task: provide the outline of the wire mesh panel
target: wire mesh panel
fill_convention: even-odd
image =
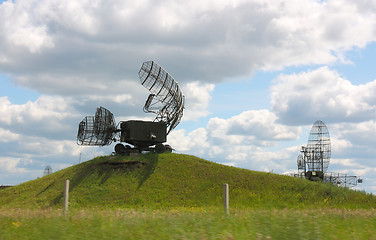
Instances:
[[[151,92],[145,104],[144,109],[145,112],[151,112],[157,114],[155,121],[162,121],[166,123],[168,127],[168,133],[178,125],[183,115],[184,103],[184,96],[181,91],[178,84],[173,77],[169,74],[161,67],[153,61],[144,62],[139,72],[139,77],[142,85],[146,88]]]
[[[357,186],[358,181],[358,177],[356,176],[346,174],[336,173],[326,173],[324,177],[324,182],[328,182],[334,184],[346,187],[352,187]]]
[[[298,169],[299,173],[294,175],[295,177],[304,176],[304,178],[313,181],[318,181],[318,180],[346,187],[355,187],[358,183],[362,183],[364,181],[362,179],[352,175],[337,173],[328,173],[326,172],[329,165],[331,154],[331,146],[329,132],[326,126],[322,121],[318,120],[314,124],[311,129],[309,137],[307,146],[302,146],[301,150],[301,154],[298,156],[297,161]]]
[[[52,174],[52,168],[50,166],[46,166],[46,168],[45,168],[43,176],[49,175]]]
[[[299,172],[300,171],[305,171],[305,164],[304,155],[302,154],[300,154],[297,159],[297,164]]]
[[[320,171],[324,173],[326,172],[328,167],[331,155],[331,149],[330,138],[328,130],[326,126],[322,121],[318,120],[313,125],[310,133],[307,146],[304,151],[305,157],[306,162],[308,167],[308,171]]]
[[[106,109],[102,107],[97,109],[95,116],[88,116],[83,119],[79,124],[77,139],[77,143],[80,145],[103,146],[111,144],[116,130],[114,117],[112,113]]]
[[[101,107],[99,107],[96,112],[94,120],[95,122],[94,124],[95,132],[99,137],[105,141],[112,136],[114,131],[115,131],[116,126],[115,125],[115,121],[113,115],[110,111],[105,108]]]

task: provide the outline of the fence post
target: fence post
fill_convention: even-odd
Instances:
[[[65,182],[64,191],[63,206],[63,210],[64,216],[68,211],[69,195],[69,180],[66,180]]]
[[[227,214],[228,216],[229,212],[229,184],[225,184],[223,185],[224,197],[224,208],[225,214]]]

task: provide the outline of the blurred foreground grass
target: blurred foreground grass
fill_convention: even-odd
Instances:
[[[159,210],[133,210],[129,209],[109,210],[88,209],[71,211],[67,216],[63,216],[61,210],[54,210],[0,209],[0,239],[376,239],[376,209],[367,210],[361,209],[356,210],[336,209],[310,209],[306,210],[292,209],[272,209],[268,210],[246,209],[232,209],[229,216],[224,215],[222,209],[215,209],[193,208],[189,209],[181,208],[182,209]]]

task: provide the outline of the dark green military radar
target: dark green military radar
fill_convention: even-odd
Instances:
[[[138,74],[142,85],[151,92],[145,103],[144,108],[144,112],[151,112],[156,114],[154,121],[146,121],[136,120],[122,121],[116,124],[113,114],[104,107],[98,107],[95,116],[86,116],[79,124],[77,139],[78,145],[97,146],[102,146],[109,145],[114,141],[122,142],[127,144],[118,143],[115,147],[116,154],[129,154],[134,152],[151,151],[161,153],[167,150],[171,151],[172,149],[169,145],[165,144],[168,135],[180,122],[183,115],[184,103],[184,97],[177,82],[161,67],[153,61],[144,62]]]

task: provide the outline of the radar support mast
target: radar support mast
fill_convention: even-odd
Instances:
[[[297,164],[299,173],[298,176],[299,176],[312,181],[319,181],[328,182],[346,187],[355,186],[359,183],[362,183],[362,179],[347,174],[333,173],[328,173],[327,171],[330,160],[331,154],[331,146],[329,132],[325,124],[321,120],[317,120],[312,127],[309,135],[308,142],[307,146],[301,146],[301,153],[297,159]]]

